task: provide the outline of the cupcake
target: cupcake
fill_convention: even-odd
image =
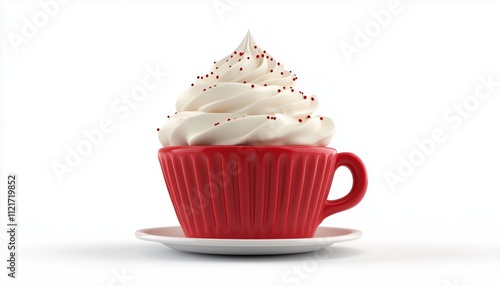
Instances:
[[[163,147],[157,152],[169,194],[182,229],[186,237],[208,238],[301,238],[312,237],[321,221],[331,214],[351,208],[363,198],[367,183],[365,167],[358,157],[350,153],[337,153],[335,149],[326,147],[330,142],[335,130],[334,122],[329,117],[313,115],[318,105],[318,99],[295,88],[297,76],[255,42],[249,31],[240,45],[226,57],[214,63],[209,71],[201,75],[177,98],[175,114],[169,115],[167,121],[158,131],[159,139]],[[336,200],[327,200],[335,170],[340,166],[346,166],[353,174],[353,185],[351,191],[343,198]]]

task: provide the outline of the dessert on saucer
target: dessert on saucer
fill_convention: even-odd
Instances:
[[[232,241],[253,240],[264,242],[271,240],[311,240],[318,236],[319,224],[327,217],[335,213],[349,209],[359,203],[366,192],[367,182],[366,170],[361,160],[353,153],[339,153],[328,146],[335,130],[334,122],[326,115],[314,115],[319,103],[318,97],[303,92],[296,87],[298,77],[276,58],[255,42],[249,31],[239,46],[222,59],[215,61],[209,70],[196,76],[196,78],[177,99],[174,112],[167,116],[165,124],[157,130],[161,146],[158,155],[165,182],[180,225],[178,229],[139,231],[135,234],[141,238],[162,235],[187,239]],[[353,184],[348,194],[338,200],[327,200],[335,171],[339,166],[345,166],[352,172]],[[351,239],[359,237],[360,231],[350,230]]]

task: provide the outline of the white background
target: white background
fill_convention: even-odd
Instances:
[[[27,38],[22,33],[27,21],[43,21],[43,9],[37,1],[7,1],[0,4],[0,143],[1,177],[1,258],[7,257],[5,227],[6,173],[19,173],[19,280],[7,278],[7,270],[2,266],[1,277],[11,285],[172,285],[180,284],[261,285],[314,285],[324,283],[343,285],[498,285],[500,281],[499,165],[500,159],[500,87],[496,87],[486,100],[473,99],[481,77],[500,81],[500,3],[491,1],[401,1],[399,9],[379,32],[373,28],[369,41],[347,59],[341,49],[342,43],[354,45],[355,37],[375,20],[373,14],[387,9],[389,1],[188,1],[73,1],[57,5],[58,9]],[[155,154],[160,147],[155,129],[163,124],[166,115],[174,112],[174,102],[179,93],[217,60],[232,52],[250,28],[257,43],[299,76],[298,88],[320,99],[320,113],[331,117],[338,127],[330,147],[359,154],[369,171],[369,186],[365,199],[355,208],[326,219],[322,225],[355,228],[365,232],[360,240],[331,246],[325,258],[317,259],[311,254],[268,257],[226,257],[188,254],[134,238],[134,231],[141,228],[178,225]],[[98,128],[99,122],[107,117],[114,129],[59,181],[52,166],[56,162],[64,164],[69,149],[86,140],[82,132]],[[170,73],[128,114],[121,117],[110,106],[141,83],[149,67]],[[391,189],[384,175],[388,172],[398,175],[399,160],[413,156],[418,165]],[[421,158],[416,142],[429,138],[436,129],[442,130],[446,139]],[[350,179],[346,170],[339,171],[334,182],[332,199],[347,191]],[[469,110],[459,121],[447,122],[442,116],[456,105],[462,107],[465,101]],[[19,46],[10,42],[14,34],[25,39]],[[118,272],[125,272],[130,280],[116,280]]]

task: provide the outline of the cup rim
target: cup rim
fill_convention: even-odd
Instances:
[[[191,145],[187,146],[172,146],[162,147],[158,150],[158,154],[164,153],[179,152],[202,152],[233,151],[245,151],[247,152],[253,150],[259,151],[296,152],[306,152],[331,153],[336,154],[338,153],[336,149],[331,147],[321,146],[290,145]]]

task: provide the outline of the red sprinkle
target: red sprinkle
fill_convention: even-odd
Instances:
[[[244,81],[242,82],[245,84],[248,82]]]
[[[242,56],[243,56],[244,52],[240,52],[239,55]]]
[[[160,131],[159,127],[158,129],[157,127],[157,131]]]
[[[194,86],[194,83],[191,83],[191,86]]]
[[[219,79],[219,75],[218,76],[217,74],[216,79]]]
[[[257,46],[255,44],[254,49],[257,49]]]
[[[302,119],[298,119],[299,123],[303,122],[302,121]]]
[[[270,116],[267,116],[267,119],[270,119]]]
[[[315,100],[314,97],[311,97],[311,101],[314,101]]]
[[[256,55],[256,58],[259,58],[260,56],[261,55]]]
[[[236,50],[235,52],[234,50],[234,54],[237,54]]]
[[[280,63],[280,62],[278,62],[277,64],[279,67]]]
[[[281,89],[278,89],[278,93],[281,92]]]
[[[267,86],[267,84],[264,84],[264,86]]]
[[[204,88],[203,91],[206,91],[206,88]]]
[[[213,125],[216,126],[220,124],[221,123],[217,122]]]
[[[309,116],[308,114],[307,118],[311,118],[310,114]]]
[[[323,117],[320,117],[320,120],[323,120]]]
[[[244,68],[240,67],[240,71],[244,70],[242,69]]]
[[[272,73],[273,71],[271,68],[270,72]]]
[[[307,99],[307,96],[303,96],[303,99]]]
[[[282,75],[285,73],[283,72],[279,73]]]
[[[251,88],[254,88],[254,84],[253,85],[252,83]]]
[[[232,119],[228,118],[227,121],[230,121]]]

